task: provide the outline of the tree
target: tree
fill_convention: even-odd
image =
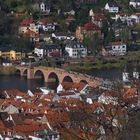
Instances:
[[[80,25],[84,24],[88,21],[89,15],[89,8],[85,7],[87,6],[82,6],[84,7],[80,7],[76,12],[76,15],[75,15],[77,22],[77,24],[82,24]]]
[[[99,45],[100,41],[98,33],[94,33],[94,34],[89,37],[90,36],[85,36],[83,40],[83,44],[87,47],[88,51],[92,53],[93,54],[97,54],[100,50]]]
[[[68,30],[72,32],[75,32],[77,26],[77,22],[76,21],[72,21],[72,23],[71,21],[68,27]]]
[[[106,37],[104,39],[104,44],[107,45],[109,45],[107,44],[115,40],[115,34],[112,28],[111,28],[108,33]]]
[[[140,138],[140,132],[139,134],[140,130],[140,122],[139,124],[140,120],[140,109],[138,106],[137,108],[133,108],[129,114],[129,120],[127,124],[123,129],[120,136],[120,139],[125,139],[123,140],[127,139],[134,140],[139,140]]]
[[[108,21],[107,20],[103,20],[102,25],[101,33],[102,32],[104,36],[105,39],[107,36],[109,31],[108,30],[109,26],[108,25]]]
[[[128,28],[125,28],[121,30],[120,34],[120,38],[121,42],[126,43],[124,44],[129,44],[129,40],[130,36],[128,35],[130,35],[129,30]]]

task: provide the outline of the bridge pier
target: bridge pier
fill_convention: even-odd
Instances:
[[[34,79],[34,68],[28,68],[27,71],[27,79]]]
[[[20,75],[22,78],[24,76],[24,72],[25,71],[21,70]]]

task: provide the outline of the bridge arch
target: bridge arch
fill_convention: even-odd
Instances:
[[[27,77],[27,74],[28,70],[26,69],[24,70],[22,75]]]
[[[15,72],[15,74],[20,76],[21,74],[21,70],[19,69],[18,68]]]
[[[37,79],[43,79],[45,82],[45,77],[44,73],[40,70],[36,70],[34,74],[34,78]]]
[[[80,83],[88,84],[89,83],[85,80],[81,80]]]
[[[54,72],[50,72],[48,75],[48,77],[47,82],[50,88],[52,88],[52,87],[56,89],[59,84],[59,80],[58,75]]]
[[[68,75],[64,77],[62,82],[73,82],[73,79],[69,76]]]

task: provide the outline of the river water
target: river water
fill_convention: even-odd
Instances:
[[[40,79],[30,80],[28,80],[24,77],[22,77],[15,75],[11,76],[0,76],[0,90],[11,89],[18,89],[22,91],[27,91],[29,89],[33,91],[38,87],[47,86],[49,85],[45,83],[44,82],[44,81]],[[122,71],[124,70],[112,69],[102,69],[100,70],[93,70],[87,73],[88,74],[94,76],[100,77],[102,78],[114,80],[121,80],[122,78]],[[50,84],[49,83],[50,88],[51,88],[55,87],[53,86]]]

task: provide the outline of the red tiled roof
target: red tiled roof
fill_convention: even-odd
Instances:
[[[39,22],[43,24],[44,25],[46,25],[53,22],[49,19],[47,18],[42,18],[42,20],[41,18]]]
[[[110,45],[119,45],[123,44],[119,41],[115,41],[110,43],[112,44]]]
[[[14,127],[14,128],[16,132],[20,132],[27,133],[34,132],[46,129],[48,129],[48,126],[45,124],[46,125],[42,124],[36,124],[38,125],[34,124],[30,124],[32,125],[19,125]]]
[[[14,96],[12,97],[21,96],[22,97],[29,96],[23,92],[22,92],[17,89],[11,89],[7,90],[3,91],[3,92],[7,91],[5,92],[10,96]]]
[[[57,95],[61,96],[65,96],[74,95],[76,94],[73,92],[62,92]]]
[[[136,95],[137,91],[137,89],[135,88],[129,88],[126,92],[125,91],[124,98],[130,98]]]
[[[69,117],[68,113],[64,112],[61,112],[51,111],[46,114],[46,115],[49,122],[52,123],[57,124],[55,123],[68,122],[69,121]]]
[[[100,30],[101,28],[96,24],[92,22],[89,22],[84,25],[84,29],[88,31],[91,30]]]
[[[86,85],[85,83],[81,83],[67,82],[62,82],[61,85],[63,86],[64,90],[72,90],[76,92],[80,92]]]
[[[24,19],[21,23],[22,26],[29,26],[32,22],[33,24],[33,19],[31,18],[27,18],[29,19]]]
[[[102,20],[106,19],[105,15],[101,14],[95,14],[94,19],[97,20]]]

